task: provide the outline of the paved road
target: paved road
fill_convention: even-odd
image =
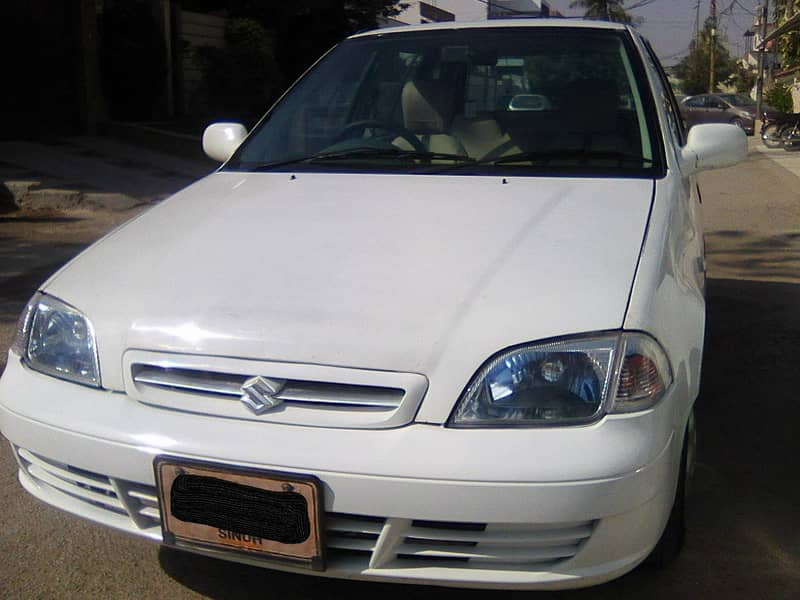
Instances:
[[[687,546],[675,564],[663,571],[641,568],[615,582],[590,590],[550,594],[496,593],[499,598],[575,599],[660,598],[800,599],[800,479],[797,475],[800,452],[797,351],[800,340],[800,171],[800,156],[756,152],[744,166],[703,176],[705,215],[708,229],[709,287],[709,335],[698,420],[701,433],[694,506],[689,515],[691,531]],[[50,598],[157,599],[282,597],[321,599],[367,595],[395,598],[468,599],[482,597],[487,593],[334,581],[282,574],[168,551],[152,544],[84,521],[45,506],[24,493],[16,482],[16,469],[8,447],[0,445],[0,598],[17,599]],[[84,213],[17,218],[0,215],[0,351],[8,345],[16,315],[37,284],[81,247],[136,211],[121,213]]]

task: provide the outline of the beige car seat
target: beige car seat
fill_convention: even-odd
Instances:
[[[428,151],[460,155],[466,155],[467,151],[457,138],[449,132],[453,117],[453,93],[443,82],[435,80],[412,80],[405,84],[401,93],[401,102],[405,129],[416,135]],[[398,147],[410,149],[410,143],[398,137],[393,143]]]
[[[508,134],[503,132],[501,127],[497,120],[490,114],[485,114],[472,118],[467,118],[463,116],[454,117],[452,128],[453,135],[461,142],[468,152],[469,156],[477,159],[494,158],[520,153],[521,149],[513,142]]]

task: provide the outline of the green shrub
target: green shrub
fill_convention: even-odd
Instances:
[[[788,113],[793,112],[793,103],[790,88],[783,84],[778,83],[766,92],[764,97],[767,104],[780,111]]]

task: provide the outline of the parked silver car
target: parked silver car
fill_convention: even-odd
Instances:
[[[680,103],[680,110],[688,126],[705,123],[728,123],[738,125],[749,135],[753,135],[755,124],[757,108],[756,102],[747,95],[739,93],[722,93],[718,94],[702,94],[683,98]],[[770,116],[779,112],[773,108],[765,105],[763,110]]]

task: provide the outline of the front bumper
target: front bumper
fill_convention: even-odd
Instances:
[[[152,469],[153,457],[163,454],[273,470],[312,474],[323,482],[328,526],[327,576],[459,586],[551,589],[591,585],[617,577],[636,566],[653,548],[666,522],[673,501],[679,448],[670,424],[670,397],[649,413],[609,418],[587,427],[552,430],[452,430],[433,425],[417,424],[392,430],[331,430],[217,419],[147,407],[122,394],[91,390],[33,373],[11,359],[0,386],[0,428],[13,445],[20,464],[20,481],[29,492],[50,504],[116,528],[158,540],[162,539]]]

